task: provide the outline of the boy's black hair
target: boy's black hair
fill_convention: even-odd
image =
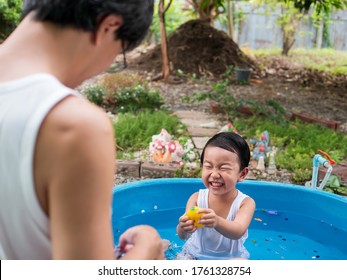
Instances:
[[[248,166],[250,161],[250,151],[248,143],[241,136],[236,133],[230,132],[220,132],[208,140],[202,152],[200,160],[203,165],[204,157],[204,153],[206,148],[210,146],[215,147],[221,148],[226,150],[237,154],[240,161],[240,170],[242,170]]]
[[[120,39],[125,42],[126,50],[128,51],[138,46],[145,36],[152,21],[154,0],[25,0],[23,6],[22,18],[32,11],[34,11],[34,18],[37,20],[50,22],[63,27],[68,26],[87,31],[96,32],[99,24],[102,19],[111,14],[123,16],[123,24],[115,35],[115,39]]]

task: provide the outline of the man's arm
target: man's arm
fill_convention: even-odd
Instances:
[[[38,185],[38,191],[46,190],[42,200],[50,219],[53,259],[113,259],[113,241],[110,218],[110,211],[112,195],[113,178],[115,169],[115,154],[113,130],[110,122],[106,115],[97,107],[82,99],[74,97],[68,97],[62,101],[49,113],[40,130],[36,148],[35,165],[35,181]]]

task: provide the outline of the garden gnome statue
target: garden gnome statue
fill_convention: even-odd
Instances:
[[[274,147],[272,147],[269,157],[268,175],[269,174],[271,175],[276,173],[277,167],[276,169],[275,158],[276,148]]]
[[[252,155],[252,159],[258,161],[261,155],[264,159],[265,161],[266,157],[266,154],[269,150],[269,142],[270,138],[268,133],[269,132],[265,131],[261,134],[259,141],[253,139],[252,138],[251,143],[255,145],[255,147],[253,150]]]
[[[259,156],[258,163],[256,169],[259,170],[264,171],[265,169],[265,165],[264,156],[260,155],[262,156]]]

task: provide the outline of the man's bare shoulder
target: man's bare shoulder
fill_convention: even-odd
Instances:
[[[47,121],[49,121],[52,126],[56,126],[61,128],[61,129],[65,128],[84,129],[88,130],[93,129],[98,129],[102,130],[110,128],[110,120],[107,115],[102,109],[82,98],[80,98],[73,96],[71,96],[66,98],[56,105],[47,116]]]
[[[114,137],[113,128],[110,120],[106,113],[101,109],[85,100],[74,96],[66,98],[56,105],[48,114],[42,125],[38,136],[37,147],[37,154],[43,159],[49,161],[53,168],[66,164],[66,159],[73,157],[74,159],[73,163],[77,165],[91,164],[102,161],[104,156],[108,157],[108,154],[114,158]],[[86,161],[85,157],[94,158],[95,161]]]

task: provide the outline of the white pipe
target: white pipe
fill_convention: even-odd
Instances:
[[[311,183],[310,187],[315,189],[317,188],[317,184],[318,170],[318,166],[313,166],[312,172],[312,176]]]
[[[324,178],[318,188],[320,190],[322,190],[326,183],[329,178],[333,168],[332,167],[330,163],[328,162],[327,162],[323,165],[325,168],[329,168],[328,169]]]

